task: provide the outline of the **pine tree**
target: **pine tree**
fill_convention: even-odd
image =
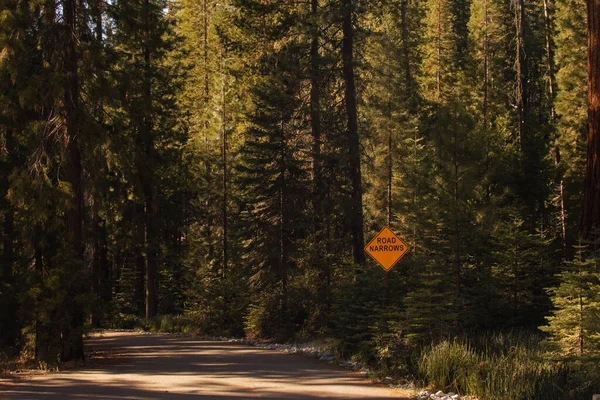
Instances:
[[[0,137],[3,143],[0,155],[0,212],[2,216],[2,254],[0,272],[0,302],[2,306],[0,313],[0,324],[5,327],[0,335],[0,346],[14,346],[17,342],[20,328],[17,313],[18,275],[17,262],[20,256],[22,243],[18,241],[19,221],[14,204],[9,200],[10,178],[20,165],[24,163],[26,152],[19,144],[24,138],[29,124],[36,117],[34,109],[36,102],[36,88],[39,82],[35,79],[36,57],[40,56],[39,50],[35,51],[36,31],[28,28],[39,18],[39,13],[28,8],[28,3],[5,1],[0,4],[4,16],[0,20],[0,46],[3,50],[3,55],[0,59]]]
[[[555,101],[557,120],[556,126],[557,132],[557,141],[560,148],[561,164],[564,182],[565,220],[569,248],[573,243],[578,227],[580,215],[580,208],[583,200],[580,188],[585,168],[585,149],[587,125],[586,80],[586,54],[587,36],[585,26],[585,1],[568,1],[558,0],[556,4],[556,32],[554,38],[556,45],[556,65],[557,69],[556,78],[558,89]]]
[[[560,282],[559,286],[550,290],[555,310],[551,316],[547,317],[548,325],[540,328],[552,335],[551,342],[556,345],[560,354],[567,356],[595,356],[600,355],[600,274],[597,267],[597,254],[588,250],[585,246],[580,245],[576,248],[577,256],[575,260],[567,263],[565,270],[558,275]]]
[[[289,338],[292,333],[293,308],[290,302],[290,282],[294,273],[299,236],[304,229],[302,212],[306,199],[301,188],[305,177],[298,159],[300,141],[294,128],[298,122],[294,117],[300,101],[296,93],[299,78],[297,61],[292,56],[298,49],[293,41],[272,54],[265,55],[263,61],[263,76],[252,90],[255,108],[250,117],[250,125],[244,148],[244,157],[239,168],[241,182],[245,188],[249,239],[246,246],[247,255],[244,259],[253,266],[252,275],[249,279],[253,293],[251,310],[247,322],[247,332],[256,335]]]
[[[139,2],[126,0],[116,4],[112,14],[116,27],[113,45],[119,58],[119,68],[114,72],[118,77],[120,97],[119,112],[124,113],[127,130],[128,148],[134,161],[133,169],[136,173],[129,177],[133,185],[138,219],[138,269],[143,269],[145,276],[145,286],[140,283],[136,287],[145,288],[145,313],[148,320],[157,314],[157,294],[160,257],[162,223],[159,211],[165,198],[164,187],[157,172],[169,163],[160,164],[160,159],[174,163],[179,162],[178,148],[186,140],[178,135],[179,130],[173,119],[177,112],[175,97],[177,90],[177,66],[166,62],[169,50],[173,47],[176,39],[172,34],[172,22],[165,16],[165,3],[146,0]],[[142,19],[135,18],[138,13]]]

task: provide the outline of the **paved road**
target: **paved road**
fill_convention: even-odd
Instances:
[[[76,399],[115,399],[161,399],[178,400],[207,399],[226,400],[259,399],[392,399],[403,398],[399,392],[385,387],[372,385],[355,373],[305,357],[292,355],[224,342],[212,341],[201,341],[189,338],[164,335],[109,332],[88,340],[86,345],[99,354],[111,355],[93,360],[84,369],[26,377],[21,382],[10,385],[0,392],[0,399],[47,399],[51,400]]]

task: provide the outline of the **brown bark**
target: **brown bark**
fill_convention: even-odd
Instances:
[[[157,209],[155,189],[151,163],[154,157],[154,145],[152,127],[152,107],[150,75],[151,61],[149,38],[152,29],[150,18],[149,0],[145,0],[144,4],[143,13],[145,28],[145,38],[143,51],[144,55],[144,67],[142,87],[143,103],[143,117],[141,131],[142,138],[144,145],[145,171],[141,171],[144,195],[145,247],[146,293],[146,319],[151,320],[157,313],[156,291],[157,259],[157,246],[155,221]]]
[[[322,143],[321,114],[321,60],[319,52],[320,40],[318,19],[319,15],[319,0],[311,0],[310,6],[311,22],[311,38],[310,57],[311,79],[310,105],[312,148],[312,199],[313,213],[312,218],[313,240],[313,261],[318,273],[319,286],[318,291],[319,302],[324,308],[320,316],[319,326],[323,328],[327,325],[326,316],[328,312],[330,300],[330,283],[331,273],[328,262],[324,262],[321,251],[325,248],[326,237],[326,219],[324,211],[324,195],[321,147]]]
[[[587,0],[588,55],[588,126],[587,149],[587,161],[585,175],[583,212],[580,225],[580,237],[587,238],[594,235],[600,226],[600,0]]]
[[[484,130],[487,134],[488,126],[488,112],[489,70],[489,50],[488,21],[488,2],[489,1],[485,0],[484,5],[484,42],[483,46],[484,56],[483,86],[484,91],[483,104],[483,124]],[[486,160],[488,156],[488,145],[489,141],[486,134]]]
[[[110,272],[110,268],[107,257],[106,238],[106,230],[98,211],[99,206],[94,202],[93,222],[93,235],[94,239],[93,248],[92,273],[92,292],[106,303],[111,299]],[[105,75],[103,58],[103,13],[104,4],[103,0],[95,0],[92,5],[92,9],[95,26],[94,32],[96,44],[100,56],[96,61],[95,68],[98,81],[100,95],[97,101],[95,112],[96,123],[102,128],[104,121],[104,99],[103,95],[105,88]],[[98,306],[92,315],[92,326],[99,327],[102,325],[100,308]]]
[[[0,332],[0,346],[15,346],[20,330],[17,317],[17,312],[18,305],[13,284],[14,284],[14,264],[15,260],[14,251],[15,232],[14,221],[14,211],[10,202],[5,202],[3,229],[3,248],[2,261],[0,273],[0,283],[4,283],[3,289],[3,293],[0,293],[0,298],[2,299],[4,312],[1,316],[0,324],[6,325]],[[16,136],[17,130],[16,128],[7,127],[5,138],[6,155],[9,167],[15,162],[14,145],[13,135]]]
[[[386,223],[388,227],[391,225],[392,215],[392,201],[393,179],[393,144],[392,129],[388,127],[387,144],[387,196],[386,219]],[[388,113],[387,117],[388,121],[391,121],[391,99],[388,99]]]
[[[345,88],[345,99],[347,122],[347,132],[349,151],[349,167],[352,186],[351,201],[352,199],[351,217],[351,226],[354,262],[358,264],[365,264],[363,222],[360,144],[358,132],[357,100],[354,67],[354,58],[353,54],[354,42],[353,12],[354,7],[353,0],[342,0],[342,7],[343,19],[342,23],[343,39],[342,45],[343,73]]]
[[[525,34],[525,26],[524,22],[525,16],[525,12],[523,0],[515,0],[515,15],[516,41],[517,46],[516,49],[516,81],[517,85],[516,92],[517,130],[517,140],[520,146],[521,154],[523,154],[524,126],[526,118],[526,91],[527,71],[525,63],[525,52],[524,48]]]
[[[405,74],[407,98],[411,99],[412,95],[412,76],[410,64],[410,56],[408,38],[408,33],[407,6],[408,0],[402,0],[400,5],[401,25],[402,49],[403,54],[404,72]]]
[[[10,208],[4,212],[3,237],[3,266],[2,275],[4,282],[11,284],[13,279],[14,248],[14,211]]]
[[[223,192],[222,205],[222,266],[222,275],[224,279],[226,272],[228,269],[228,212],[227,206],[228,198],[228,187],[227,183],[228,179],[228,171],[227,156],[228,148],[227,137],[226,90],[226,82],[224,77],[222,92],[222,171],[222,188]],[[225,68],[223,65],[223,73],[225,73]],[[224,59],[223,54],[222,57]]]
[[[35,351],[36,359],[44,361],[48,358],[48,342],[47,327],[41,322],[40,318],[36,318],[35,325]],[[36,242],[34,250],[35,280],[35,284],[40,287],[43,285],[44,278],[43,255],[43,251],[40,244]]]
[[[311,15],[312,19],[311,34],[310,62],[311,72],[311,81],[310,104],[312,144],[312,157],[313,199],[313,230],[315,234],[315,240],[317,240],[318,233],[320,230],[322,199],[321,198],[322,189],[321,158],[321,121],[320,98],[320,66],[318,25],[316,20],[318,15],[318,0],[311,0]]]
[[[288,309],[288,288],[287,265],[287,248],[286,243],[285,228],[287,221],[285,210],[286,202],[286,164],[285,149],[286,145],[285,134],[285,127],[283,121],[281,124],[281,128],[280,159],[280,169],[281,183],[279,191],[279,239],[278,243],[279,247],[279,269],[281,289],[281,321],[288,321],[287,315]]]
[[[554,124],[556,117],[554,104],[555,88],[555,77],[554,50],[552,46],[552,22],[550,12],[550,7],[549,0],[543,0],[544,12],[545,34],[546,48],[546,52],[548,75],[548,89],[550,98],[551,118]],[[561,159],[556,128],[553,133],[553,155],[555,165],[557,168],[555,179],[555,183],[559,189],[558,201],[561,211],[561,230],[563,249],[566,253],[567,246],[566,239],[566,215],[564,197],[564,187],[562,173],[560,169],[560,165]]]
[[[438,0],[436,4],[437,4],[437,34],[436,38],[437,50],[437,54],[436,83],[436,87],[437,101],[441,100],[441,74],[442,62],[441,58],[442,48],[441,40],[442,36],[441,25],[441,7],[440,0]]]
[[[82,240],[83,202],[82,167],[80,145],[80,126],[79,95],[77,41],[77,4],[75,0],[64,0],[63,5],[64,22],[66,26],[66,35],[64,49],[63,69],[66,76],[64,95],[64,101],[66,124],[67,157],[66,180],[70,185],[72,192],[72,197],[68,200],[65,212],[67,242],[70,247],[75,268],[83,268],[83,244]],[[74,282],[72,288],[75,293],[70,293],[67,297],[67,306],[68,320],[62,329],[62,342],[61,361],[84,358],[83,339],[82,331],[84,320],[84,313],[76,299],[79,290],[78,283]]]
[[[135,227],[137,230],[136,235],[137,251],[135,263],[135,274],[134,301],[137,315],[145,315],[145,278],[146,268],[145,247],[145,213],[143,204],[135,204]]]
[[[14,213],[10,205],[6,204],[7,208],[4,212],[3,237],[3,251],[2,276],[4,281],[10,284],[12,283],[13,274],[14,252]],[[13,128],[7,127],[5,139],[5,144],[8,160],[14,159],[13,136]]]
[[[210,148],[208,135],[210,126],[208,114],[209,97],[210,93],[209,88],[208,43],[208,5],[207,0],[203,0],[203,63],[204,67],[203,86],[203,90],[204,124],[204,137],[206,153],[206,159],[204,164],[205,170],[205,176],[207,187],[212,187],[212,173],[210,159],[209,161]],[[207,239],[208,247],[206,255],[206,262],[210,264],[213,260],[214,247],[213,244],[213,217],[210,209],[211,201],[208,195],[205,202],[206,216],[206,225],[204,231],[204,235]]]
[[[99,288],[100,260],[100,246],[98,237],[99,227],[99,218],[98,214],[95,209],[92,224],[93,222],[93,234],[94,238],[93,243],[92,268],[92,293],[95,297],[99,297]],[[100,327],[100,311],[96,306],[92,311],[91,319],[91,323],[92,327],[96,328]]]

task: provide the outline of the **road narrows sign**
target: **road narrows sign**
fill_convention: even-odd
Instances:
[[[406,253],[409,249],[409,246],[388,227],[386,225],[365,247],[365,252],[371,256],[387,273]]]

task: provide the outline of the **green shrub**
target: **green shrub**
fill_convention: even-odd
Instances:
[[[115,319],[112,324],[111,328],[122,329],[144,329],[146,326],[146,321],[142,318],[136,315],[126,314],[121,314],[119,319]]]

